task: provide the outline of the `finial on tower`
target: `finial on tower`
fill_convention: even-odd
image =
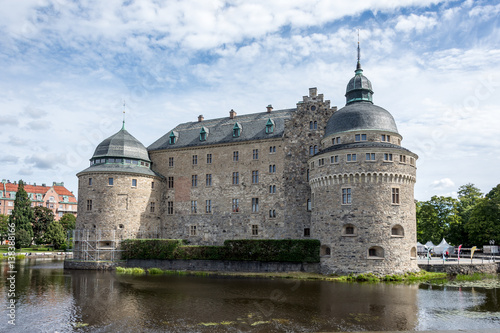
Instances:
[[[357,55],[357,65],[356,70],[361,70],[360,57],[360,50],[359,33],[359,28],[358,30],[358,38]]]
[[[122,130],[126,129],[125,128],[125,101],[123,101],[123,119]]]

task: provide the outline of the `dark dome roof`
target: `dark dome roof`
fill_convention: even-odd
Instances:
[[[146,161],[150,161],[147,150],[143,144],[135,138],[123,128],[120,131],[101,142],[97,147],[92,158],[111,157],[138,159]]]
[[[337,111],[330,117],[325,130],[325,137],[341,132],[357,130],[379,130],[398,133],[397,127],[394,119],[388,111],[367,101],[357,101],[359,102],[349,104]]]

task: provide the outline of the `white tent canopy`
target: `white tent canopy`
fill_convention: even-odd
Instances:
[[[417,242],[417,252],[422,253],[420,252],[425,252],[427,251],[424,245],[419,242]]]
[[[435,246],[432,242],[433,241],[429,241],[424,245],[428,248],[432,247],[436,247]]]
[[[454,246],[452,246],[446,242],[447,241],[443,238],[440,244],[434,247],[434,253],[440,255],[446,252],[447,250],[450,254],[454,253]]]

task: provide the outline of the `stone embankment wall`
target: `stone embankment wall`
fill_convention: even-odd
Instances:
[[[127,267],[138,267],[146,269],[151,268],[159,268],[165,270],[211,271],[234,272],[298,272],[319,273],[319,263],[304,263],[282,262],[239,261],[211,260],[151,260],[129,259],[126,264]]]
[[[431,272],[443,272],[454,275],[457,274],[461,274],[470,275],[475,273],[479,273],[492,274],[500,273],[500,263],[487,263],[485,264],[475,264],[445,265],[441,265],[433,264],[435,265],[420,264],[418,268]]]
[[[236,272],[298,272],[319,273],[319,263],[304,263],[282,262],[237,261],[207,260],[147,260],[131,259],[131,260],[116,262],[102,262],[88,261],[66,260],[64,263],[64,269],[95,270],[113,270],[116,266],[129,267],[139,267],[144,269],[153,268],[159,268],[165,270],[209,271]]]
[[[89,261],[69,260],[65,260],[64,263],[64,269],[90,270],[112,270],[117,266],[123,265],[122,264],[122,262],[113,262],[93,261]]]

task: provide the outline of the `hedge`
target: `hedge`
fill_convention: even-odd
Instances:
[[[193,246],[185,245],[185,241],[181,240],[147,239],[129,239],[121,242],[122,255],[122,259],[176,259],[199,260],[226,260],[249,261],[284,262],[319,262],[320,244],[319,240],[298,240],[294,239],[278,240],[226,240],[223,246]]]

